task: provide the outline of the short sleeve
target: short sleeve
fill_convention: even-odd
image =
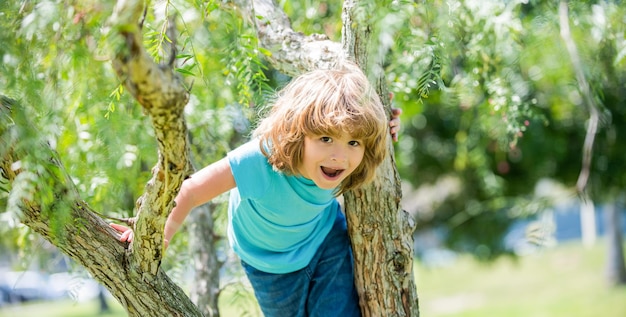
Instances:
[[[266,158],[260,150],[260,141],[255,139],[246,143],[227,154],[228,159],[237,188],[242,199],[252,199],[264,195],[271,184],[271,173],[276,173]]]

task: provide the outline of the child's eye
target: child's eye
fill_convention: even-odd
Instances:
[[[328,143],[332,142],[332,139],[330,137],[324,136],[322,137],[320,137],[320,141],[325,142],[323,143]]]
[[[348,144],[351,146],[355,147],[360,145],[360,142],[355,140],[351,140],[353,141],[349,141]]]

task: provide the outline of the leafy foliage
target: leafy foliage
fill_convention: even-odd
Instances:
[[[455,179],[459,187],[432,209],[418,213],[420,227],[445,224],[451,246],[490,258],[505,251],[499,241],[514,217],[532,214],[545,205],[532,196],[536,181],[549,176],[571,185],[580,172],[582,146],[588,114],[576,82],[572,65],[559,33],[558,5],[543,1],[515,1],[493,2],[467,1],[384,1],[381,11],[362,10],[376,24],[371,59],[386,59],[385,70],[396,105],[404,109],[403,135],[397,146],[397,158],[402,178],[416,187],[435,184],[449,178]],[[156,148],[148,120],[114,75],[110,65],[107,19],[113,10],[111,2],[46,0],[42,1],[4,1],[0,3],[0,92],[24,105],[15,111],[19,122],[11,127],[14,150],[37,148],[46,142],[58,153],[82,196],[95,209],[112,216],[132,216],[136,198],[142,192],[156,158]],[[156,61],[168,63],[175,46],[174,64],[192,95],[186,113],[196,166],[207,165],[244,140],[271,92],[287,79],[261,62],[268,52],[260,48],[252,27],[222,2],[172,0],[155,3],[156,10],[147,10],[143,25],[145,44]],[[597,2],[569,1],[573,37],[581,54],[585,71],[602,112],[592,166],[591,190],[597,199],[610,200],[623,193],[626,177],[622,172],[626,158],[620,142],[625,136],[626,44],[624,40],[624,7],[610,1]],[[325,34],[338,41],[341,35],[341,2],[283,1],[279,2],[291,18],[294,29]],[[34,193],[35,184],[46,185],[46,154],[37,152],[19,163],[39,173],[23,173],[11,186],[0,180],[0,204],[3,222],[17,227],[16,203]],[[66,220],[62,211],[53,214],[59,224]]]
[[[95,1],[71,1],[49,0],[37,2],[4,2],[0,4],[0,58],[0,94],[18,100],[23,107],[13,109],[16,122],[11,128],[12,147],[16,152],[25,149],[34,154],[17,163],[33,172],[24,172],[9,186],[4,180],[0,184],[0,200],[3,235],[15,243],[16,239],[10,228],[20,227],[17,204],[24,198],[31,198],[37,187],[37,194],[47,200],[41,203],[55,210],[49,214],[55,229],[70,221],[58,198],[45,195],[52,192],[46,161],[50,159],[50,153],[30,150],[48,143],[58,154],[83,199],[95,210],[102,214],[117,217],[134,216],[135,200],[142,193],[156,159],[156,147],[150,123],[134,100],[124,89],[111,67],[109,53],[115,43],[109,42],[107,20],[112,11],[112,4]],[[269,90],[261,54],[251,30],[234,12],[213,1],[164,1],[156,4],[156,10],[147,10],[144,19],[145,43],[156,62],[167,63],[172,55],[172,45],[176,48],[175,67],[183,77],[192,97],[186,111],[196,166],[205,165],[224,155],[229,149],[243,141],[255,115],[247,106],[262,102]],[[181,238],[173,247],[184,247],[186,240]],[[230,54],[234,46],[239,54]]]
[[[432,209],[417,211],[418,225],[424,228],[442,224],[446,229],[449,247],[474,253],[481,258],[491,258],[506,251],[501,244],[502,236],[516,217],[532,215],[551,202],[537,199],[533,193],[536,183],[542,178],[554,178],[570,186],[575,182],[581,168],[582,147],[588,114],[576,82],[571,60],[560,36],[558,7],[551,3],[531,1],[488,2],[466,1],[435,2],[416,4],[408,27],[395,43],[388,74],[397,97],[395,102],[405,109],[404,133],[398,145],[397,154],[401,176],[416,187],[437,184],[450,177],[459,181],[443,201],[432,205]],[[594,98],[602,105],[601,126],[594,149],[591,191],[596,199],[616,199],[624,185],[622,174],[609,172],[623,168],[624,157],[616,140],[622,133],[624,93],[624,9],[611,2],[590,3],[571,1],[569,6],[572,31],[583,60],[585,74],[593,85]],[[428,90],[424,83],[431,83],[438,91]]]

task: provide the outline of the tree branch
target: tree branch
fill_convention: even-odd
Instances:
[[[600,112],[591,91],[590,86],[585,76],[576,45],[571,35],[569,26],[568,9],[567,1],[561,1],[559,8],[560,27],[561,29],[560,33],[562,38],[566,45],[576,76],[579,88],[589,112],[589,121],[587,125],[583,149],[582,166],[576,185],[576,189],[580,195],[585,191],[589,179],[593,154],[593,147],[598,127]]]
[[[290,21],[282,9],[280,9],[274,0],[234,0],[235,5],[242,9],[245,17],[254,22],[261,46],[272,53],[267,58],[273,67],[288,75],[293,76],[315,69],[326,69],[334,67],[337,63],[346,57],[340,43],[329,40],[327,36],[322,34],[312,34],[307,36],[300,32],[295,32],[291,27]]]
[[[134,229],[135,233],[131,248],[131,264],[137,266],[139,271],[145,274],[144,278],[150,279],[156,276],[160,265],[163,247],[163,230],[167,216],[174,205],[174,200],[184,179],[191,173],[192,169],[188,156],[187,129],[184,119],[184,107],[190,97],[181,80],[172,68],[172,63],[158,65],[148,54],[143,44],[140,25],[144,9],[142,0],[119,0],[116,5],[110,22],[113,30],[113,43],[117,44],[113,64],[115,70],[127,89],[142,106],[151,119],[159,150],[158,163],[152,170],[153,178],[147,183],[144,194],[137,200],[137,221]]]

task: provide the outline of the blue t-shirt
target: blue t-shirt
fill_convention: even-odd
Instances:
[[[279,274],[291,272],[304,268],[310,261],[332,227],[340,208],[332,190],[321,189],[310,180],[300,176],[290,176],[274,170],[260,150],[259,140],[255,139],[228,153],[228,159],[237,187],[231,190],[228,213],[229,217],[228,234],[230,244],[239,257],[248,264],[262,271]]]

